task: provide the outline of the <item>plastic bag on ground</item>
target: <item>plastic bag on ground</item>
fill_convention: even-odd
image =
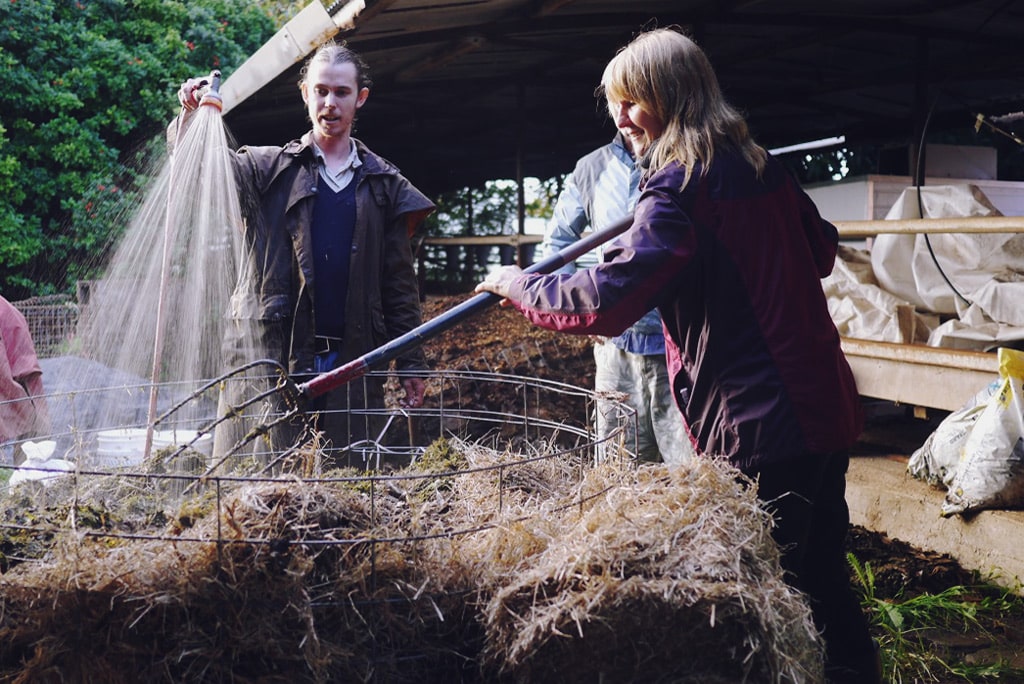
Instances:
[[[988,403],[1001,386],[1001,381],[995,380],[980,391],[959,409],[949,414],[927,438],[923,445],[911,454],[907,467],[907,472],[914,477],[925,481],[934,486],[949,488],[956,475],[966,441],[977,420],[985,410]]]
[[[1024,386],[1024,352],[1001,347],[998,351],[1000,374],[997,389],[977,419],[964,444],[962,456],[942,506],[941,515],[945,517],[980,509],[1021,508],[1024,504]]]

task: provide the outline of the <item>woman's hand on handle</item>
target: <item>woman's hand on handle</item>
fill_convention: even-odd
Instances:
[[[523,273],[522,269],[514,265],[510,265],[501,267],[492,271],[483,281],[476,286],[475,292],[479,293],[484,292],[489,292],[501,296],[503,299],[500,306],[509,306],[507,299],[511,291],[511,286]]]

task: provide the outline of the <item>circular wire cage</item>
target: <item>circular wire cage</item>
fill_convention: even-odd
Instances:
[[[332,545],[416,542],[418,531],[389,529],[383,538],[376,514],[388,509],[378,501],[410,488],[447,487],[460,479],[491,472],[499,483],[496,494],[474,518],[445,526],[443,534],[450,536],[471,532],[503,516],[505,482],[515,482],[521,472],[545,461],[557,462],[579,478],[593,464],[605,458],[632,460],[637,445],[627,443],[637,416],[620,398],[549,380],[465,370],[422,372],[428,390],[422,408],[399,408],[401,373],[371,372],[336,391],[348,393],[347,408],[296,411],[276,395],[274,379],[245,386],[262,394],[242,410],[224,402],[225,384],[174,382],[84,389],[45,397],[52,430],[29,441],[7,443],[0,469],[4,513],[0,525],[8,540],[1,563],[5,566],[44,559],[50,542],[63,532],[73,532],[79,539],[148,540],[226,544],[269,544],[273,538],[244,536],[219,524],[212,530],[176,523],[185,508],[217,521],[225,519],[224,502],[231,491],[250,485],[307,486],[322,484],[341,485],[367,493],[371,512],[364,535],[339,539],[330,528],[303,535],[301,543]],[[454,443],[492,452],[486,464],[445,461],[442,468],[430,460]],[[225,446],[214,439],[228,417],[250,423]],[[329,417],[348,428],[348,438],[330,440],[319,428]],[[13,462],[15,449],[29,456],[39,445],[47,445],[48,458]],[[364,408],[373,386],[384,388],[384,407]],[[607,426],[603,440],[594,431],[594,416],[600,411]],[[155,400],[161,411],[155,425],[147,423],[147,410]],[[23,541],[16,549],[9,542],[14,536]],[[60,513],[40,516],[41,508]],[[580,501],[563,501],[558,505],[577,505]]]

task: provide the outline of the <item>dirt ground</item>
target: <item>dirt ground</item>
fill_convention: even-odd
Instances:
[[[588,338],[549,332],[533,326],[514,310],[495,306],[425,343],[429,363],[436,367],[507,373],[548,379],[585,387],[591,387],[593,375],[593,359]],[[937,594],[951,587],[972,587],[979,582],[973,573],[963,568],[951,557],[918,548],[854,525],[849,538],[849,550],[861,563],[869,564],[874,575],[876,597],[884,599],[903,600],[923,594]],[[1003,662],[1024,669],[1024,613],[1018,612],[982,622],[982,629],[965,632],[961,628],[936,626],[920,635],[924,642],[950,662],[978,664]],[[874,453],[880,449],[909,456],[934,427],[909,416],[904,420],[890,411],[868,411],[869,422],[864,441],[855,448],[855,452]],[[428,320],[466,299],[469,295],[443,296],[428,296],[424,304],[424,319]],[[885,421],[885,435],[899,434],[898,438],[881,445],[874,439],[872,420]],[[902,680],[935,682],[994,681],[990,679],[967,679],[934,671],[935,678]],[[965,598],[981,601],[986,595],[982,592],[973,592]]]

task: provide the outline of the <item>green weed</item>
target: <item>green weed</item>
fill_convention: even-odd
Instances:
[[[861,563],[853,554],[847,554],[873,635],[879,641],[885,680],[894,684],[949,681],[952,676],[968,682],[999,681],[1020,681],[1024,671],[1001,662],[979,664],[961,662],[955,649],[938,648],[933,635],[940,632],[968,635],[987,642],[996,640],[990,629],[1008,614],[1024,612],[1024,599],[1003,588],[985,584],[974,587],[954,586],[935,594],[904,596],[901,590],[896,596],[886,597],[879,595],[870,563]]]

